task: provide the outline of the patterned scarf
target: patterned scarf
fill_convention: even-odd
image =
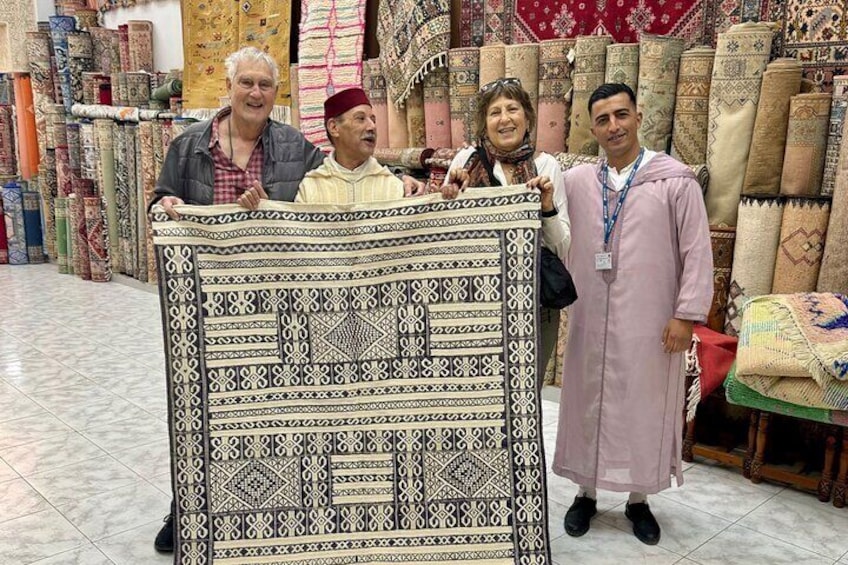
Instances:
[[[483,187],[500,186],[500,182],[494,178],[490,178],[485,166],[480,158],[479,151],[480,146],[484,149],[489,162],[493,168],[496,161],[515,165],[513,173],[513,183],[518,184],[526,183],[537,176],[537,171],[533,157],[536,149],[530,144],[529,134],[525,134],[522,144],[516,149],[507,152],[498,150],[487,138],[481,139],[478,145],[478,150],[470,157],[465,166],[469,173],[470,180],[469,187]]]

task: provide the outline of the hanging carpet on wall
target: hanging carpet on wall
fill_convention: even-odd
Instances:
[[[182,2],[184,72],[183,77],[183,107],[188,109],[195,108],[220,108],[220,99],[227,95],[224,62],[228,55],[244,46],[254,46],[269,53],[278,64],[280,75],[277,103],[288,105],[290,101],[289,63],[291,0],[258,0],[236,3],[223,0],[187,0]],[[143,48],[136,48],[136,56],[144,64]],[[140,69],[125,69],[133,72]]]
[[[484,31],[485,27],[484,14],[484,0],[461,0],[460,11],[460,35],[458,47],[481,47],[484,43]]]
[[[297,209],[293,204],[263,201],[258,211],[247,212],[237,206],[181,207],[179,223],[156,211],[153,225],[163,308],[176,510],[175,563],[254,562],[259,551],[270,562],[380,563],[392,561],[550,565],[536,348],[537,300],[534,278],[538,240],[538,197],[519,187],[474,190],[452,202],[435,195],[407,202]]]
[[[360,88],[362,84],[362,69],[365,22],[365,3],[354,0],[301,0],[301,17],[299,41],[298,81],[300,110],[300,128],[308,140],[316,145],[329,146],[323,120],[323,102],[336,92],[350,88]],[[382,72],[385,76],[386,69],[383,65]]]
[[[450,46],[451,21],[450,0],[431,0],[424,2],[413,0],[383,0],[379,3],[378,14],[377,36],[380,46],[380,61],[389,90],[393,94],[388,103],[402,104],[412,92],[414,86],[422,81],[424,76],[434,69],[445,65],[447,52]]]
[[[572,0],[528,2],[514,1],[503,2],[504,11],[508,13],[505,19],[509,25],[511,42],[536,42],[547,39],[606,34],[613,36],[616,43],[636,42],[642,33],[673,36],[683,38],[688,46],[701,41],[703,34],[703,18],[705,5],[711,0],[699,0],[671,3],[660,0],[641,0],[637,2],[629,2]]]

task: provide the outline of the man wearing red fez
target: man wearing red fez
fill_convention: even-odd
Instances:
[[[376,120],[371,104],[364,91],[357,87],[336,93],[324,102],[324,120],[329,139],[334,149],[321,166],[307,173],[302,181],[295,202],[321,204],[339,204],[398,199],[404,196],[404,184],[373,157],[377,136]]]

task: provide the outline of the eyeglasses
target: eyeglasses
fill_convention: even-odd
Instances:
[[[489,91],[499,86],[503,86],[512,85],[520,87],[522,86],[519,78],[513,77],[509,77],[495,80],[484,85],[480,88],[480,93],[484,93]]]

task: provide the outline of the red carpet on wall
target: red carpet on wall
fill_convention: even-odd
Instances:
[[[507,0],[505,9],[512,9],[512,18],[506,20],[512,24],[511,35],[513,43],[526,42],[536,42],[547,39],[573,37],[580,35],[610,35],[619,43],[636,42],[641,32],[682,37],[686,39],[687,46],[698,43],[703,39],[705,4],[716,0],[639,0],[624,2],[613,0]]]

